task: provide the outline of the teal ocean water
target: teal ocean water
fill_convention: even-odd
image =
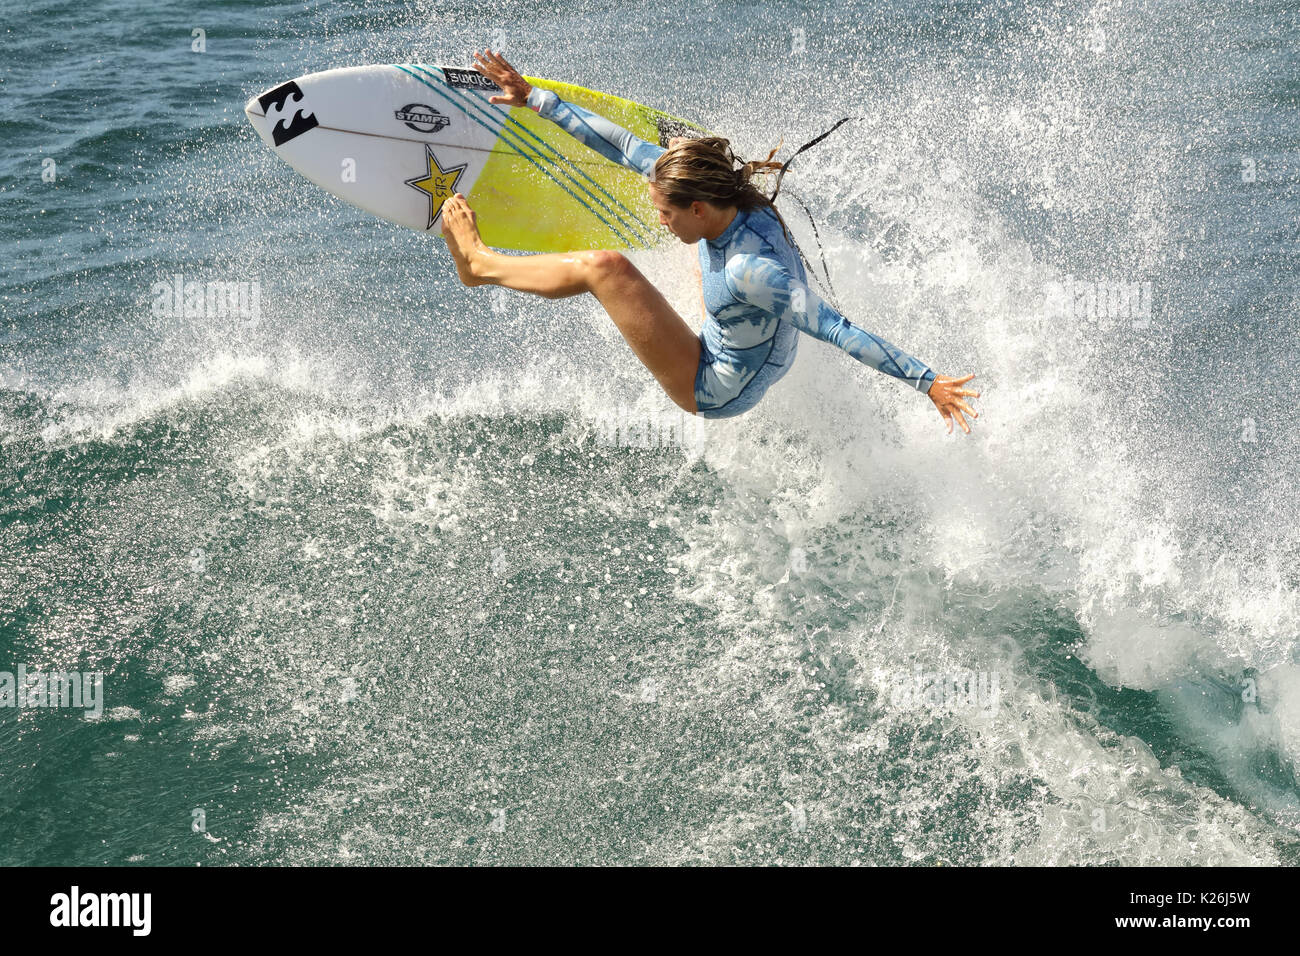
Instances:
[[[1300,854],[1300,501],[1295,493],[1300,199],[1299,23],[1283,0],[1094,2],[628,3],[613,22],[602,4],[246,3],[37,2],[0,30],[0,759],[0,862],[7,865],[508,864],[1294,864]],[[837,294],[848,316],[951,376],[975,371],[983,396],[973,435],[950,437],[928,401],[808,338],[794,369],[751,414],[721,422],[683,422],[592,298],[550,301],[461,287],[441,238],[404,231],[345,206],[298,176],[261,145],[241,113],[248,96],[315,69],[391,61],[461,64],[487,44],[527,72],[615,92],[725,131],[745,158],[808,141],[844,115],[860,116],[791,167],[784,209],[814,264],[821,259],[795,196],[811,208]],[[158,287],[181,281],[257,283],[256,314],[158,309]],[[632,256],[685,316],[699,315],[690,249],[676,244]],[[32,674],[86,674],[82,708],[33,706]]]

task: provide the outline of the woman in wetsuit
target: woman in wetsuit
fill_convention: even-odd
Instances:
[[[969,434],[964,414],[979,417],[961,398],[980,394],[961,386],[975,377],[946,378],[891,344],[848,321],[807,286],[802,261],[774,205],[750,180],[755,173],[781,169],[771,158],[736,167],[727,139],[672,139],[667,149],[644,141],[601,116],[560,99],[554,92],[533,88],[503,57],[488,50],[475,55],[475,66],[504,90],[489,102],[534,109],[601,154],[648,177],[650,195],[664,225],[683,242],[698,243],[706,318],[698,337],[658,291],[623,254],[610,250],[519,256],[502,255],[485,246],[478,234],[475,215],[459,192],[441,206],[442,231],[465,285],[494,284],[555,299],[590,292],[600,301],[634,351],[678,406],[706,418],[732,417],[750,409],[794,363],[799,330],[834,344],[868,366],[903,380],[929,396],[952,431],[953,419]]]

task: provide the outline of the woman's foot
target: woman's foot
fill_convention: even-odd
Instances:
[[[460,280],[467,286],[485,285],[488,281],[475,271],[475,263],[485,255],[491,254],[479,235],[476,224],[476,214],[470,208],[463,194],[458,193],[443,202],[441,209],[442,234],[455,261]]]

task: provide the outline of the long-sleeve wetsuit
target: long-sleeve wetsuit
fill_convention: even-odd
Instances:
[[[786,240],[777,217],[765,206],[740,210],[719,237],[697,242],[707,316],[701,331],[701,359],[695,382],[695,395],[700,415],[707,418],[733,417],[753,407],[764,392],[790,369],[797,353],[797,329],[837,346],[862,363],[928,392],[936,374],[923,362],[850,321],[820,298],[809,286],[797,249]],[[598,114],[561,99],[555,92],[533,87],[527,105],[609,160],[649,177],[664,148],[641,139]]]

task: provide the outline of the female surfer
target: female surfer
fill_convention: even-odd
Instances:
[[[951,430],[954,418],[968,435],[970,430],[962,413],[979,417],[961,398],[980,394],[961,386],[975,377],[939,377],[928,366],[843,317],[807,286],[802,261],[773,202],[750,181],[754,174],[782,169],[772,158],[742,164],[740,170],[725,138],[671,139],[667,149],[642,140],[607,119],[529,84],[501,55],[490,50],[475,54],[475,68],[502,88],[489,102],[533,109],[602,155],[649,177],[649,193],[662,225],[684,242],[698,244],[705,318],[698,337],[661,294],[622,253],[610,250],[519,256],[505,255],[488,248],[479,237],[475,214],[459,192],[441,206],[442,232],[466,286],[493,284],[554,299],[591,292],[609,314],[632,349],[678,406],[706,418],[733,417],[750,409],[793,365],[800,330],[839,347],[863,363],[906,382],[928,395]]]

